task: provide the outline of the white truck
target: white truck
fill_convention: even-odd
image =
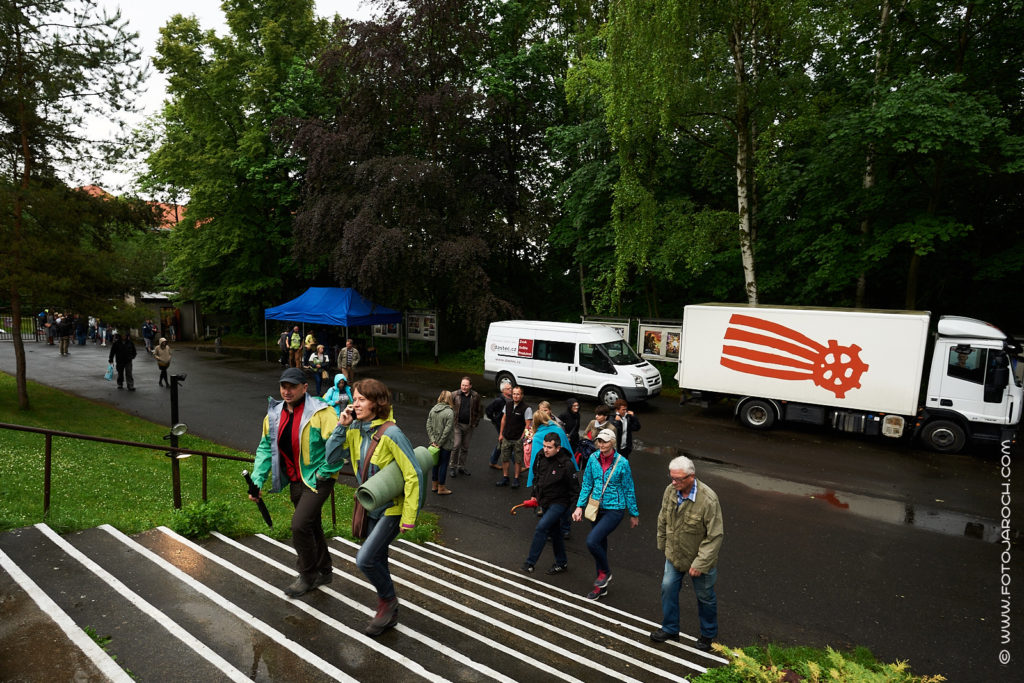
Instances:
[[[988,323],[965,317],[941,316],[931,344],[929,312],[705,304],[685,306],[681,339],[678,378],[684,401],[706,402],[721,397],[737,397],[736,414],[744,426],[765,430],[782,421],[827,425],[842,431],[897,437],[916,436],[935,451],[951,453],[961,451],[969,439],[999,441],[1005,448],[1014,441],[1022,409],[1022,386],[1012,369],[1019,348],[1013,339]]]

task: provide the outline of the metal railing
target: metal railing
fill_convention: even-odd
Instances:
[[[173,504],[175,509],[182,509],[180,468],[180,458],[197,455],[202,457],[201,469],[202,501],[207,503],[208,458],[216,458],[248,463],[253,463],[255,458],[178,447],[176,444],[177,436],[170,434],[166,437],[172,441],[172,445],[158,445],[54,430],[0,422],[0,429],[5,429],[42,434],[45,438],[44,467],[43,518],[49,517],[52,483],[52,441],[54,437],[84,440],[164,452],[170,459],[172,470],[172,486]],[[337,525],[334,489],[331,491],[331,513],[332,527]],[[355,477],[350,464],[346,464],[339,475]]]
[[[38,328],[36,319],[31,316],[22,316],[21,321],[21,337],[23,341],[39,342],[41,337],[45,337],[45,332]],[[0,314],[0,341],[13,341],[14,334],[13,333],[14,326],[13,316],[9,313]]]
[[[255,460],[250,457],[237,456],[178,447],[177,445],[157,445],[89,435],[65,432],[57,430],[5,423],[0,423],[0,429],[5,429],[42,434],[45,438],[44,469],[43,513],[45,517],[49,515],[52,483],[52,437],[76,439],[144,449],[162,451],[170,458],[172,467],[172,482],[173,500],[175,509],[181,509],[181,486],[179,466],[179,458],[194,455],[202,456],[202,501],[207,502],[207,458],[216,458],[251,463]]]

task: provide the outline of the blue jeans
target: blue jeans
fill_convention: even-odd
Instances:
[[[697,600],[701,636],[714,639],[718,633],[717,616],[717,601],[714,587],[717,576],[717,569],[713,568],[697,577],[690,577]],[[662,609],[663,613],[662,630],[667,633],[679,633],[680,612],[679,607],[679,595],[684,577],[689,576],[688,571],[679,571],[670,561],[666,560],[661,590]]]
[[[382,600],[388,600],[395,597],[395,588],[389,571],[388,556],[389,544],[399,535],[400,521],[400,515],[383,515],[378,519],[370,519],[368,537],[363,543],[356,557],[356,564],[360,570],[377,590],[378,597]]]
[[[446,449],[439,449],[438,460],[438,464],[432,468],[432,481],[437,482],[441,485],[445,485],[451,455],[451,451]]]
[[[561,503],[556,503],[546,508],[544,514],[537,523],[526,563],[534,565],[540,557],[548,537],[551,537],[556,564],[563,565],[567,563],[565,545],[561,530],[561,522],[568,505]]]
[[[597,520],[592,523],[592,528],[586,539],[587,548],[594,558],[597,572],[602,572],[610,573],[610,568],[607,556],[607,538],[621,522],[625,515],[625,510],[599,510]]]

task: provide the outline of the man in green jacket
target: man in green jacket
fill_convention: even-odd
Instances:
[[[722,514],[717,494],[709,486],[696,480],[693,462],[685,456],[678,456],[669,463],[670,483],[665,490],[658,518],[657,544],[666,556],[661,592],[663,616],[662,627],[651,633],[650,637],[654,642],[679,641],[679,595],[684,576],[688,574],[696,594],[700,627],[700,635],[695,647],[703,651],[710,651],[712,642],[718,632],[716,596],[714,590],[717,574],[717,560],[724,533]]]
[[[305,374],[298,368],[288,368],[282,373],[279,384],[282,401],[270,399],[267,415],[263,422],[262,438],[257,449],[252,476],[253,483],[260,488],[270,476],[272,492],[278,493],[287,487],[295,510],[291,524],[293,542],[297,555],[298,578],[283,591],[290,597],[297,597],[321,585],[331,583],[332,563],[321,521],[321,508],[332,492],[343,463],[341,453],[345,446],[346,428],[339,425],[334,411],[326,403],[309,395]]]

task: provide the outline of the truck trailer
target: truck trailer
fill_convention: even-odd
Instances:
[[[937,452],[959,453],[971,439],[999,442],[1006,448],[1014,442],[1022,408],[1022,386],[1013,370],[1019,345],[995,326],[968,317],[940,316],[933,334],[929,312],[720,304],[686,305],[680,343],[678,378],[684,401],[706,402],[725,397],[736,398],[736,416],[746,427],[765,430],[783,421],[825,425],[841,431],[898,438],[917,438]]]

